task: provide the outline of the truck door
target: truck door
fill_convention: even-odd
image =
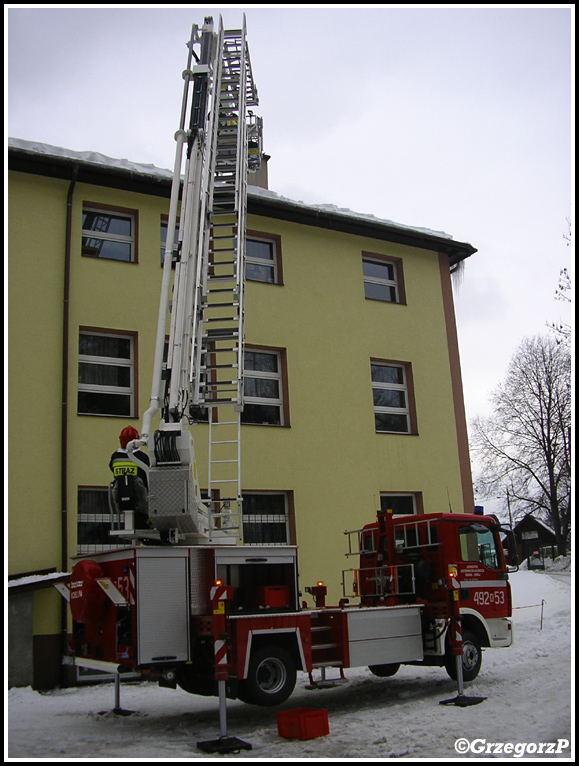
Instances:
[[[501,618],[510,616],[511,608],[510,589],[503,560],[501,547],[496,531],[484,524],[474,522],[459,527],[460,559],[458,566],[460,586],[460,608],[470,608],[478,612],[486,619]]]

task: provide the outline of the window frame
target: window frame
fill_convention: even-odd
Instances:
[[[246,251],[245,255],[246,267],[246,281],[268,284],[283,285],[282,257],[281,244],[281,236],[275,234],[248,229],[246,232]],[[273,258],[269,260],[253,257],[248,254],[247,242],[251,240],[272,244]],[[273,268],[273,281],[260,280],[251,278],[247,272],[247,263],[258,266],[268,265],[266,266]]]
[[[138,371],[137,367],[138,351],[138,336],[136,332],[86,327],[80,327],[78,334],[79,345],[81,335],[114,337],[129,341],[130,351],[129,362],[124,361],[125,357],[121,358],[91,355],[78,353],[77,371],[79,368],[81,363],[129,368],[130,374],[130,387],[104,385],[96,383],[81,383],[77,372],[77,416],[112,417],[133,419],[137,417],[136,410],[138,399]],[[97,394],[117,394],[129,396],[129,414],[123,414],[102,412],[84,412],[80,410],[79,395],[82,392]]]
[[[375,433],[397,434],[402,436],[418,434],[412,367],[410,363],[399,361],[370,358],[370,366],[373,410],[375,422]],[[379,389],[405,392],[406,407],[388,407],[374,404],[374,389]],[[373,379],[372,370],[373,366],[394,367],[402,369],[404,382],[400,384],[392,383],[382,383]],[[380,414],[406,416],[407,429],[403,431],[378,429],[376,416]]]
[[[402,259],[398,257],[375,253],[366,251],[362,251],[362,269],[365,297],[366,300],[372,300],[391,304],[406,305],[406,295],[403,270],[403,263]],[[373,262],[382,265],[389,265],[393,267],[394,277],[393,281],[377,277],[371,277],[364,274],[364,262]],[[374,296],[368,296],[366,293],[366,284],[383,285],[383,286],[394,287],[396,299],[394,301]]]
[[[279,407],[280,417],[280,423],[262,423],[243,421],[243,411],[241,415],[241,425],[261,425],[271,427],[289,427],[289,415],[287,369],[286,353],[285,349],[267,346],[245,345],[245,353],[251,352],[275,355],[278,360],[278,371],[274,373],[263,371],[246,370],[244,356],[244,379],[249,378],[268,380],[278,380],[279,397],[275,398],[263,397],[251,397],[244,394],[244,404],[253,404],[259,406],[274,406]]]
[[[118,217],[127,218],[131,221],[131,235],[108,234],[107,232],[98,232],[88,229],[81,228],[81,255],[84,257],[122,263],[138,263],[138,210],[85,201],[83,201],[82,208],[82,216],[87,212],[107,214]],[[86,237],[92,239],[122,243],[130,245],[130,259],[126,260],[91,254],[85,251],[82,240]]]

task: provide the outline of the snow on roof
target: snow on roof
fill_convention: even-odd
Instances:
[[[524,522],[529,519],[535,522],[539,525],[543,527],[546,531],[555,536],[555,532],[553,528],[549,526],[546,522],[542,520],[533,514],[533,512],[529,512],[519,521],[516,524],[514,528],[516,529]]]
[[[399,223],[386,219],[379,218],[372,214],[361,213],[345,208],[341,208],[333,204],[325,203],[312,204],[294,200],[283,196],[268,189],[254,186],[248,186],[248,195],[253,196],[266,197],[293,206],[346,217],[352,219],[397,228],[411,232],[419,232],[426,235],[452,240],[453,236],[441,231],[437,231],[422,227],[411,226]]]
[[[8,585],[9,588],[17,587],[25,585],[48,584],[52,581],[62,579],[70,576],[70,573],[64,572],[56,572],[52,573],[39,575],[30,575],[19,578],[13,580],[9,580]]]
[[[143,164],[134,162],[127,159],[115,159],[94,151],[75,151],[42,143],[9,137],[7,146],[32,154],[43,155],[47,157],[54,157],[81,162],[85,164],[126,171],[134,174],[151,177],[161,180],[171,180],[173,175],[172,171],[158,167],[152,164]],[[379,218],[372,214],[360,213],[328,203],[312,204],[294,200],[283,196],[271,190],[256,186],[248,185],[248,196],[267,198],[280,204],[344,217],[345,218],[387,226],[410,232],[418,232],[425,235],[451,240],[452,236],[444,232],[402,224],[389,220]]]
[[[126,159],[115,159],[94,151],[85,151],[79,152],[56,146],[9,137],[8,142],[9,148],[14,148],[35,154],[77,161],[85,164],[103,166],[128,171],[142,175],[153,176],[157,178],[171,180],[172,172],[166,169],[159,168],[151,164],[136,163]]]

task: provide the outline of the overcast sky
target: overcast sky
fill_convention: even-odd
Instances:
[[[513,352],[524,337],[546,332],[546,323],[570,318],[570,310],[554,299],[560,269],[571,266],[572,252],[564,237],[572,210],[573,103],[571,93],[573,9],[571,5],[527,6],[271,6],[245,6],[250,54],[264,122],[264,147],[269,156],[269,186],[280,194],[309,203],[328,203],[400,223],[444,232],[479,249],[467,262],[462,286],[455,292],[467,417],[488,413],[488,394],[504,376]],[[221,13],[226,29],[241,25],[243,6],[67,7],[7,7],[7,134],[15,137],[172,169],[182,92],[182,77],[191,25]]]

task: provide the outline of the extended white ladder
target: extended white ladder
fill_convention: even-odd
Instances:
[[[245,266],[246,192],[248,164],[247,107],[257,104],[257,96],[252,78],[244,25],[242,29],[223,32],[219,77],[215,79],[214,107],[216,111],[211,151],[213,163],[207,219],[208,235],[198,283],[198,317],[192,368],[193,404],[207,407],[209,412],[208,501],[211,523],[210,539],[218,539],[225,526],[230,534],[235,529],[242,541],[242,516],[240,420],[243,403],[244,302]]]
[[[259,103],[251,71],[244,19],[242,29],[225,31],[220,18],[218,31],[214,33],[213,20],[207,17],[200,35],[195,24],[189,45],[188,67],[183,74],[185,83],[169,217],[164,273],[150,408],[144,416],[143,431],[151,445],[150,422],[158,408],[164,408],[159,432],[155,432],[155,454],[150,474],[168,474],[167,445],[178,438],[177,463],[190,465],[188,484],[196,487],[191,507],[199,510],[196,528],[211,541],[242,540],[240,433],[240,414],[243,408],[243,375],[246,195],[248,169],[257,169],[261,160],[261,122],[248,108]],[[198,488],[205,483],[197,475],[191,437],[185,424],[194,422],[204,410],[208,412],[209,438],[207,497],[202,499]],[[171,258],[175,266],[166,374],[162,373],[164,330],[170,288]],[[180,180],[180,157],[185,141],[188,149],[182,190],[178,242],[173,248]],[[162,511],[166,528],[178,517],[180,527],[187,534],[188,523],[180,521],[178,502],[168,502]],[[189,130],[184,126],[190,82],[192,86]],[[163,483],[155,498],[168,496]],[[176,485],[175,494],[182,498],[184,490]],[[199,43],[199,56],[193,50]]]

